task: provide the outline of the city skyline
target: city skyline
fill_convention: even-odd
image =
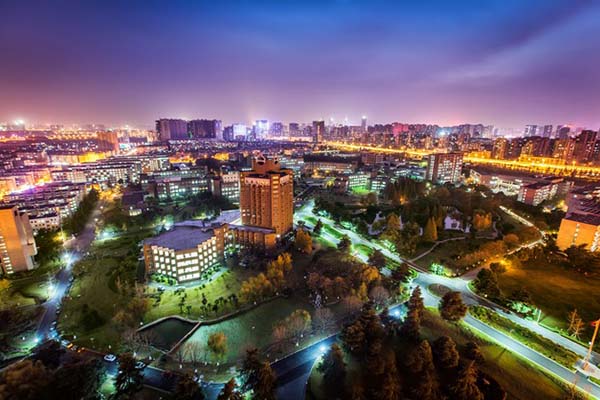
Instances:
[[[593,67],[597,61],[598,29],[594,23],[600,13],[600,7],[590,2],[499,2],[448,4],[434,1],[419,5],[347,2],[277,4],[273,2],[220,4],[175,2],[166,10],[161,3],[106,3],[82,6],[69,1],[57,4],[9,2],[2,5],[3,23],[0,48],[7,57],[1,68],[0,120],[18,120],[66,123],[97,121],[112,125],[128,124],[149,127],[157,117],[218,118],[227,123],[258,120],[310,121],[321,118],[343,121],[346,116],[357,125],[362,114],[367,115],[371,124],[397,121],[449,125],[480,122],[508,128],[519,128],[530,123],[566,124],[593,128],[600,126],[596,96],[600,81]]]

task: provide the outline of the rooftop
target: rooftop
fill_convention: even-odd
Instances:
[[[213,231],[211,228],[205,227],[203,221],[186,221],[176,225],[170,230],[159,235],[145,240],[143,244],[155,245],[175,250],[176,251],[191,249],[213,237]]]
[[[588,214],[573,213],[566,216],[565,219],[589,225],[600,226],[600,215]]]

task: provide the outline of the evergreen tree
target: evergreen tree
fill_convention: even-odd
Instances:
[[[422,238],[424,242],[433,242],[437,241],[438,237],[437,230],[437,226],[435,221],[433,217],[430,217],[427,221],[426,225],[424,229],[423,238]]]
[[[484,396],[477,385],[477,375],[478,373],[473,361],[471,361],[464,366],[460,371],[453,385],[450,390],[454,399],[459,400],[483,400]]]
[[[480,364],[484,362],[484,357],[479,346],[476,342],[470,341],[466,343],[465,348],[465,356],[469,359],[475,362]]]
[[[379,387],[379,389],[376,394],[376,400],[399,400],[402,398],[401,393],[401,388],[395,355],[393,353],[387,358],[384,370]]]
[[[275,386],[276,376],[269,363],[267,362],[263,362],[260,369],[258,371],[258,378],[255,386],[253,389],[253,400],[275,400]]]
[[[119,361],[118,372],[115,379],[115,399],[123,399],[131,398],[133,395],[141,390],[143,386],[143,378],[140,370],[136,366],[136,361],[132,354],[126,353],[119,356]]]
[[[461,320],[466,315],[467,311],[467,307],[462,300],[460,292],[450,291],[443,296],[439,307],[441,316],[445,319],[449,321],[455,322]]]
[[[345,386],[346,369],[346,365],[341,347],[337,344],[333,344],[329,350],[325,354],[321,363],[318,367],[318,371],[323,374],[323,384],[326,391],[339,391],[339,388]]]
[[[205,398],[204,394],[199,386],[194,380],[192,374],[188,373],[180,377],[178,380],[173,393],[174,397],[179,400],[204,400]]]
[[[418,285],[413,291],[408,303],[408,310],[407,315],[401,327],[401,333],[416,341],[419,337],[420,328],[424,309],[423,298],[422,300],[420,288]]]
[[[378,268],[382,268],[385,267],[386,263],[386,259],[383,253],[378,249],[377,249],[373,251],[369,257],[368,262],[369,264]]]
[[[458,351],[457,351],[455,342],[451,338],[447,336],[442,336],[434,341],[432,350],[437,365],[444,369],[449,369],[454,368],[458,366],[460,356]]]
[[[314,227],[313,228],[313,233],[316,235],[320,235],[322,231],[323,227],[323,224],[321,219],[318,219]]]
[[[243,396],[237,389],[237,385],[234,378],[231,378],[224,386],[218,396],[216,400],[243,400]]]
[[[262,365],[259,356],[257,348],[249,348],[246,352],[242,365],[240,372],[242,379],[242,390],[247,391],[252,390],[256,385],[258,381],[258,373]]]
[[[347,235],[343,235],[339,242],[338,243],[337,247],[339,251],[344,252],[348,252],[350,249],[352,244],[350,239]]]

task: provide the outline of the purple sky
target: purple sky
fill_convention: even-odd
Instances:
[[[94,122],[151,126],[158,117],[219,118],[228,123],[264,118],[287,121],[307,121],[331,117],[356,123],[364,113],[373,122],[489,123],[504,127],[520,127],[527,123],[568,123],[600,129],[600,2],[571,0],[395,1],[214,1],[52,1],[4,0],[0,1],[0,121],[19,118],[40,122]]]

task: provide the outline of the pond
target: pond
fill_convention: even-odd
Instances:
[[[151,336],[151,341],[154,346],[160,349],[167,351],[169,350],[191,330],[196,324],[175,318],[168,318],[155,325],[144,330],[142,332]]]

